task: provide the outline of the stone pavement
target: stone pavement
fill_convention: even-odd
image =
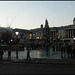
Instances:
[[[75,59],[74,58],[64,59],[48,59],[40,58],[37,58],[33,59],[29,60],[31,61],[23,60],[12,60],[10,61],[6,60],[2,60],[1,63],[25,63],[38,64],[67,64],[65,65],[69,64],[73,65],[72,64],[74,65],[75,63]]]

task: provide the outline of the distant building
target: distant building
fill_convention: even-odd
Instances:
[[[58,39],[60,39],[62,41],[69,41],[75,37],[75,18],[73,19],[73,23],[74,24],[65,26],[55,27],[49,27],[47,19],[46,19],[44,28],[42,24],[41,23],[41,28],[33,29],[32,31],[33,35],[33,39],[41,39],[48,38],[49,39],[50,37],[50,41],[54,41]]]
[[[69,41],[75,37],[75,18],[73,19],[73,23],[74,24],[65,26],[57,27],[58,31],[58,35],[59,37],[58,38],[62,41]]]
[[[45,40],[46,39],[52,42],[53,41],[55,41],[59,39],[62,41],[69,41],[75,37],[75,18],[73,19],[73,23],[74,24],[65,26],[55,27],[49,27],[49,24],[47,18],[45,21],[45,25],[42,24],[41,23],[40,28],[33,29],[29,30],[21,29],[13,29],[13,36],[14,34],[16,37],[15,32],[18,31],[19,33],[18,37],[23,40],[25,41],[26,39],[26,41],[30,39],[37,40]],[[12,29],[10,29],[11,30],[12,32]],[[2,31],[2,30],[1,29],[1,31]]]

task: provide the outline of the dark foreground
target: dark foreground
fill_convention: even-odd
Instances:
[[[0,63],[0,74],[75,74],[75,65],[74,65],[66,64],[68,65],[64,64],[40,64],[26,63]]]

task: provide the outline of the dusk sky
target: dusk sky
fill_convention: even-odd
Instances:
[[[75,1],[0,1],[0,25],[1,27],[5,27],[10,26],[12,28],[17,28],[26,29],[30,29],[39,28],[42,23],[44,25],[45,24],[45,20],[47,19],[49,23],[49,26],[52,27],[62,26],[69,25],[73,24],[73,19],[75,16]]]

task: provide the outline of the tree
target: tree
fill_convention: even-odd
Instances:
[[[45,43],[50,43],[50,30],[47,19],[46,19],[45,23],[44,34],[44,39]]]
[[[8,31],[4,32],[6,33],[2,33],[1,38],[3,41],[3,42],[8,44],[11,39],[12,35],[12,33]]]

